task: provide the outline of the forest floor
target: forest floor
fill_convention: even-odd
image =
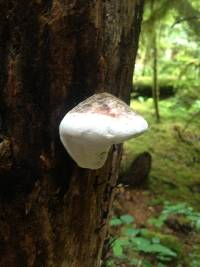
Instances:
[[[107,243],[105,261],[105,266],[116,267],[114,266],[127,267],[133,266],[142,267],[200,267],[200,157],[200,137],[198,116],[194,116],[199,108],[199,101],[195,102],[193,106],[189,108],[184,107],[177,103],[177,99],[174,98],[166,100],[160,101],[160,106],[161,122],[156,124],[152,106],[152,99],[136,101],[132,101],[131,105],[135,111],[139,113],[145,117],[149,123],[149,130],[141,136],[131,140],[124,145],[124,152],[122,161],[121,176],[129,169],[131,163],[136,156],[141,153],[146,152],[150,153],[152,160],[152,165],[150,174],[147,183],[139,188],[124,187],[120,186],[117,190],[116,196],[113,207],[113,215],[110,221],[110,237]]]

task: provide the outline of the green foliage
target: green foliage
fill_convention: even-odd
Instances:
[[[167,218],[167,216],[165,215],[161,215],[157,218],[150,218],[148,221],[149,224],[153,225],[158,228],[161,228],[163,225]]]
[[[159,267],[158,262],[168,266],[177,266],[200,267],[200,258],[199,254],[200,248],[200,240],[199,219],[200,211],[199,207],[200,197],[200,184],[199,180],[200,166],[200,150],[196,151],[196,145],[200,149],[199,136],[199,115],[194,119],[185,132],[187,138],[193,142],[188,144],[182,141],[177,135],[175,129],[178,125],[179,129],[184,129],[187,123],[199,109],[200,103],[198,98],[190,108],[183,106],[176,97],[160,101],[160,107],[163,117],[161,123],[157,124],[154,122],[152,108],[152,99],[141,98],[140,101],[132,101],[131,106],[148,120],[150,127],[149,131],[135,140],[131,140],[125,143],[124,150],[125,151],[122,162],[122,171],[126,172],[134,158],[140,153],[144,151],[151,153],[152,159],[152,168],[149,179],[148,190],[154,195],[148,203],[152,209],[159,210],[159,214],[150,217],[148,221],[144,222],[145,228],[141,229],[135,225],[135,221],[130,225],[126,225],[122,224],[118,227],[111,227],[116,230],[116,234],[117,238],[121,237],[142,238],[148,240],[151,244],[156,243],[155,237],[158,243],[169,249],[178,255],[172,259],[172,263],[163,261],[158,258],[158,254],[145,253],[129,246],[123,246],[123,253],[128,257],[121,262],[128,262],[127,267],[132,258],[136,259],[137,264],[143,259],[148,260],[152,266]],[[169,229],[166,223],[171,218],[177,220],[180,225],[187,225],[192,229],[187,232],[175,232],[175,230]],[[117,266],[115,257],[115,262],[112,267]],[[120,229],[118,233],[116,229]]]
[[[176,204],[166,201],[164,204],[164,208],[161,214],[158,218],[151,218],[149,219],[149,223],[159,228],[162,227],[165,222],[170,215],[184,215],[189,221],[194,228],[198,231],[200,230],[200,212],[194,211],[194,209],[187,204],[185,203],[180,203]]]
[[[178,255],[181,257],[182,252],[183,248],[181,243],[180,245],[180,242],[177,237],[173,236],[174,235],[166,234],[162,233],[164,229],[164,224],[163,227],[159,229],[155,228],[155,230],[152,230],[152,226],[151,229],[148,224],[148,229],[144,229],[147,231],[143,232],[143,237],[144,237],[150,240],[154,240],[156,239],[160,241],[158,242],[157,240],[157,243],[160,243],[169,248],[173,251]],[[153,242],[156,243],[155,241]]]
[[[136,266],[140,263],[142,267],[147,266],[156,266],[165,267],[167,263],[175,263],[181,255],[183,249],[178,240],[173,236],[150,230],[146,228],[136,228],[133,216],[126,214],[119,217],[120,224],[112,223],[116,221],[116,217],[113,217],[110,221],[110,226],[118,229],[117,235],[113,238],[111,240],[112,257],[107,261],[106,266],[115,266],[115,262],[125,262],[132,266]],[[156,227],[159,227],[159,229],[165,227],[164,221],[165,222],[169,215],[183,215],[187,217],[191,222],[194,226],[196,231],[200,230],[199,226],[200,222],[200,213],[196,211],[185,203],[171,203],[166,201],[164,204],[163,209],[158,218],[152,218],[148,221]],[[198,261],[194,260],[192,266],[198,266]]]
[[[190,188],[199,183],[200,164],[199,163],[200,157],[199,151],[195,147],[200,148],[200,144],[198,141],[200,121],[198,116],[194,119],[187,129],[186,136],[191,143],[186,143],[179,139],[176,130],[177,125],[180,129],[184,129],[187,123],[193,116],[192,114],[198,111],[198,101],[194,103],[190,109],[188,109],[180,104],[177,104],[177,98],[170,98],[170,99],[160,101],[160,110],[162,114],[162,120],[160,124],[156,124],[154,121],[152,109],[152,99],[144,100],[143,102],[135,101],[131,101],[131,107],[146,118],[150,126],[150,127],[147,133],[137,138],[137,141],[133,139],[124,144],[125,153],[122,162],[122,172],[126,172],[134,158],[138,154],[144,151],[150,152],[153,160],[153,164],[149,181],[149,189],[160,198],[155,200],[161,202],[167,200],[173,202],[188,202],[190,206],[196,205],[196,203],[200,202],[200,194],[194,194]],[[197,204],[197,209],[199,208]]]
[[[143,237],[134,237],[136,238],[132,238],[131,240],[134,246],[137,250],[141,252],[153,254],[155,255],[157,259],[161,259],[163,261],[171,261],[172,259],[173,258],[177,256],[177,254],[170,249],[165,246],[158,243],[158,239],[156,239],[156,243],[155,244],[154,239],[150,240],[147,239]]]
[[[119,219],[115,217],[114,216],[110,222],[110,225],[113,226],[117,226],[122,224],[122,221]]]
[[[123,255],[123,245],[124,245],[122,241],[123,240],[118,239],[116,240],[115,241],[112,247],[113,253],[115,257],[122,257]]]
[[[140,266],[144,267],[150,266],[154,266],[148,259],[148,255],[152,255],[150,256],[153,257],[153,263],[161,264],[157,266],[165,266],[163,262],[170,262],[177,258],[177,253],[170,248],[163,244],[161,242],[160,238],[155,235],[154,237],[148,236],[147,233],[150,232],[146,229],[139,229],[135,228],[134,223],[133,225],[134,220],[133,216],[127,214],[120,217],[121,224],[118,221],[116,225],[116,217],[113,217],[110,221],[110,225],[115,228],[118,227],[119,232],[119,236],[117,236],[111,240],[113,257],[109,259],[106,266],[112,266],[116,261],[120,261],[129,263],[129,265],[134,266],[138,266],[138,263],[141,262]]]
[[[152,38],[154,31],[158,37],[157,44],[158,56],[157,60],[158,64],[158,80],[162,89],[164,80],[166,80],[166,88],[168,85],[168,77],[171,77],[172,86],[177,90],[178,101],[190,108],[199,97],[200,64],[199,27],[199,19],[200,15],[199,8],[199,3],[195,0],[191,1],[185,0],[175,1],[161,0],[163,1],[154,1],[154,8],[151,9],[152,1],[147,1],[147,5],[145,11],[138,56],[135,69],[134,82],[137,86],[144,86],[147,80],[146,77],[149,77],[148,84],[152,84],[153,77],[152,58]]]
[[[127,214],[125,215],[120,216],[120,220],[125,224],[129,224],[134,222],[134,220],[133,216]]]
[[[110,220],[110,225],[112,226],[116,226],[124,224],[129,224],[133,222],[134,220],[133,216],[129,215],[130,214],[126,214],[119,217],[120,218],[114,217]]]

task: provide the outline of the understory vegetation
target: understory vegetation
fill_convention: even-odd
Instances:
[[[131,266],[154,267],[174,266],[200,267],[200,154],[200,147],[199,122],[198,118],[191,121],[192,114],[197,112],[200,107],[197,101],[188,109],[176,103],[177,99],[175,98],[160,101],[160,111],[162,115],[162,120],[159,124],[155,122],[154,114],[150,108],[152,105],[152,99],[143,100],[140,96],[139,100],[133,100],[131,103],[134,109],[145,117],[149,123],[150,127],[149,131],[144,135],[129,141],[125,144],[122,164],[121,175],[124,175],[135,157],[139,154],[145,151],[150,153],[152,158],[152,163],[151,172],[147,181],[146,181],[137,188],[119,186],[113,208],[113,215],[110,221],[110,236],[107,242],[106,266],[121,266],[126,267]]]
[[[117,192],[110,221],[109,234],[104,247],[103,267],[128,267],[132,266],[141,267],[200,267],[200,134],[200,52],[198,28],[199,28],[200,8],[199,2],[195,0],[163,1],[147,1],[139,49],[134,78],[131,105],[134,110],[143,116],[149,122],[149,130],[143,135],[125,143],[120,176]],[[143,175],[145,167],[141,160],[147,156],[149,166],[148,175]],[[140,165],[134,173],[134,169],[139,162],[133,160],[142,154]],[[142,180],[133,181],[137,175]],[[127,185],[123,185],[123,176]]]

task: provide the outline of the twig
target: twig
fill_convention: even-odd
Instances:
[[[185,21],[193,20],[198,19],[200,19],[200,16],[193,16],[191,17],[186,17],[178,19],[172,24],[171,28],[172,28],[177,24],[179,24]]]
[[[199,114],[200,116],[200,111],[197,112],[193,114],[192,115],[191,117],[187,122],[185,126],[186,127],[184,127],[182,132],[184,133],[189,126],[194,120]]]

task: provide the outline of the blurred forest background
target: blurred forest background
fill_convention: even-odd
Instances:
[[[133,109],[144,116],[149,123],[149,131],[135,141],[134,139],[125,144],[120,177],[110,223],[109,236],[105,243],[103,259],[103,266],[110,267],[118,266],[125,267],[133,266],[148,267],[184,266],[189,267],[200,267],[200,134],[200,4],[199,0],[171,0],[153,1],[146,2],[138,55],[135,70],[131,100],[131,105]]]

